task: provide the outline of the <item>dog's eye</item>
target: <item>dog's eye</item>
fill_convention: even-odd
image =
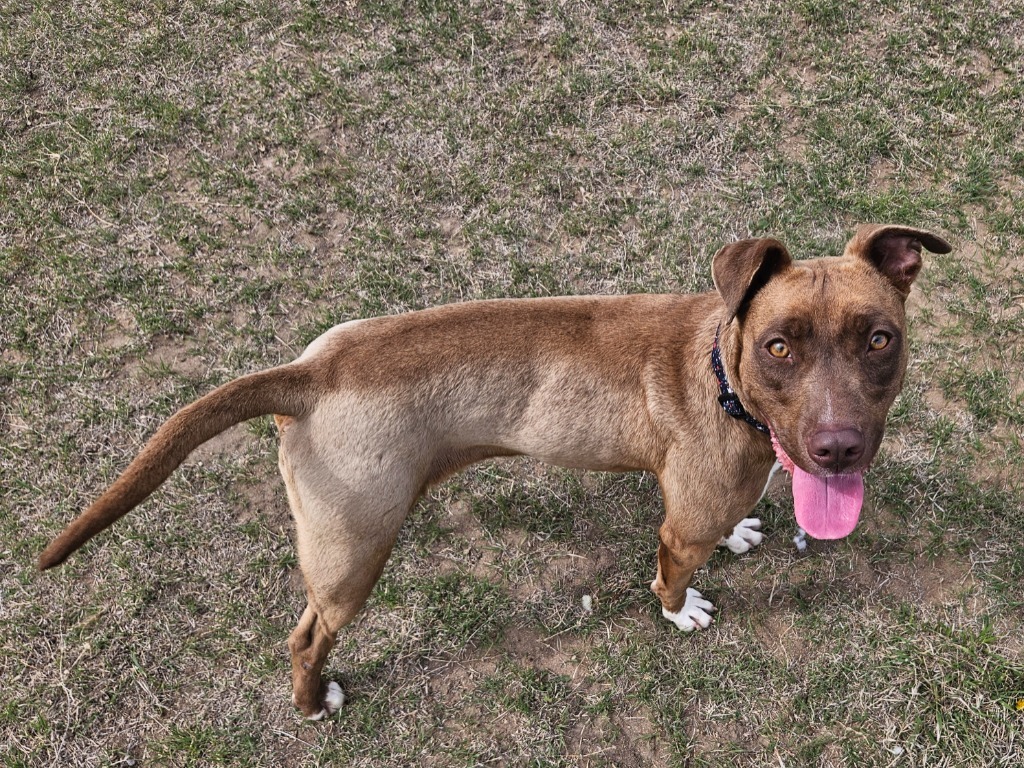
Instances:
[[[891,338],[888,334],[881,332],[876,332],[870,337],[869,344],[870,349],[875,351],[883,349],[888,345]]]
[[[790,351],[788,345],[780,339],[776,339],[768,344],[767,349],[772,356],[781,359],[786,358],[790,356]]]

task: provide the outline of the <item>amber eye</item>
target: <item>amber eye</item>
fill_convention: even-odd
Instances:
[[[870,349],[876,351],[885,348],[888,344],[891,338],[888,334],[881,332],[876,332],[871,337],[869,343]]]
[[[776,339],[768,344],[767,349],[772,356],[780,359],[790,357],[790,351],[788,345],[780,339]]]

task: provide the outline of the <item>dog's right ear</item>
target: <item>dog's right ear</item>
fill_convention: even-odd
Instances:
[[[712,268],[714,284],[728,308],[727,323],[737,316],[758,290],[762,288],[772,276],[786,267],[793,261],[783,243],[771,238],[750,238],[722,247],[714,258]]]

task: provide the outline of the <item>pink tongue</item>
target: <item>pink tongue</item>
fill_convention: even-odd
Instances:
[[[812,475],[794,466],[792,484],[795,513],[798,524],[811,536],[818,539],[837,539],[845,537],[852,532],[858,520],[863,501],[864,489],[862,474],[837,475],[825,478]]]
[[[793,475],[792,485],[795,513],[798,524],[811,536],[818,539],[838,539],[850,535],[858,520],[863,501],[864,488],[862,474],[837,475],[826,478],[811,475],[796,466],[782,448],[773,432],[772,443],[778,459],[784,469]]]

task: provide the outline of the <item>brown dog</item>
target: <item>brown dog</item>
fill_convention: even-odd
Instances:
[[[812,537],[837,538],[850,532],[857,520],[863,491],[861,476],[878,450],[888,410],[901,386],[906,364],[904,301],[921,266],[921,247],[946,254],[950,245],[928,232],[897,226],[864,226],[848,244],[843,257],[794,262],[780,241],[750,238],[722,248],[713,261],[716,293],[482,301],[346,323],[321,335],[296,362],[232,381],[176,413],[161,427],[119,479],[48,546],[39,559],[40,569],[53,567],[152,493],[197,446],[234,424],[261,415],[274,413],[281,433],[280,466],[296,523],[296,537],[309,603],[291,637],[294,702],[307,717],[321,718],[339,709],[343,698],[337,683],[322,684],[321,671],[338,631],[360,611],[387,560],[400,526],[423,489],[469,464],[493,456],[529,455],[557,465],[609,471],[646,470],[657,474],[666,506],[653,590],[661,599],[664,615],[685,630],[708,625],[713,606],[688,584],[719,543],[741,552],[760,542],[759,521],[746,518],[761,496],[777,458],[793,472],[796,518]]]

